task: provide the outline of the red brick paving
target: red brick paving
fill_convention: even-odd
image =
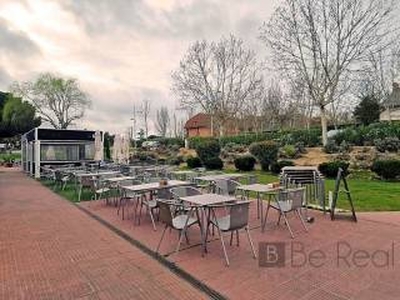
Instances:
[[[202,299],[207,299],[205,295],[171,272],[156,261],[139,250],[87,215],[34,180],[27,177],[17,170],[0,168],[0,299]]]
[[[295,240],[291,240],[288,232],[283,225],[276,227],[277,216],[272,213],[265,233],[261,233],[259,227],[250,231],[256,246],[261,242],[286,242],[286,265],[282,268],[260,268],[257,261],[252,258],[246,237],[242,234],[240,247],[232,246],[227,247],[232,265],[228,268],[224,265],[223,256],[219,240],[212,241],[209,245],[209,252],[205,257],[201,256],[200,247],[195,246],[199,241],[199,232],[197,228],[190,228],[189,235],[192,247],[186,247],[175,256],[170,254],[167,258],[212,288],[232,299],[300,299],[304,300],[319,299],[325,300],[360,299],[400,299],[400,212],[380,213],[358,213],[359,222],[355,223],[347,220],[330,221],[329,216],[315,211],[309,211],[315,218],[315,222],[309,225],[309,234],[303,231],[298,220],[290,218],[296,236]],[[90,203],[82,203],[81,205],[150,248],[155,249],[161,233],[162,225],[158,224],[159,231],[153,232],[149,217],[145,218],[140,226],[134,226],[132,220],[121,220],[114,207],[104,205],[104,202],[99,201]],[[371,254],[379,250],[389,251],[394,246],[394,257],[390,256],[390,266],[382,268],[370,264],[364,267],[358,267],[353,263],[337,263],[337,244],[344,248],[344,242],[348,243],[354,250],[364,250]],[[304,262],[304,254],[296,253],[291,257],[291,245],[298,247],[301,243],[307,256],[314,250],[322,250],[326,256],[323,266],[317,267]],[[167,233],[161,251],[164,255],[174,250],[177,239],[176,233]],[[251,213],[252,226],[258,225],[254,207]],[[383,256],[376,255],[376,262],[381,264]]]

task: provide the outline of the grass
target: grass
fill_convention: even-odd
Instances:
[[[60,186],[55,187],[54,182],[50,180],[45,180],[43,179],[39,181],[44,185],[51,189],[55,192],[68,200],[72,202],[78,202],[78,196],[77,191],[75,187],[75,184],[71,183],[67,183],[63,191]],[[83,189],[82,192],[81,197],[81,201],[87,201],[92,199],[92,197],[93,193],[92,193],[87,189]]]
[[[351,175],[347,180],[348,184],[356,211],[400,211],[400,182],[387,182],[375,179],[371,179],[371,173],[367,172],[359,172]],[[277,175],[259,170],[249,172],[240,172],[258,175],[257,176],[259,183],[270,183],[279,180]],[[338,208],[349,209],[350,207],[346,194],[340,192],[337,206]],[[335,179],[327,179],[325,188],[327,193],[330,191],[334,191],[335,183]],[[226,170],[226,172],[236,173],[239,172],[231,168]],[[344,187],[342,182],[340,187],[343,191]]]
[[[348,180],[347,180],[356,211],[400,211],[400,186],[399,182],[387,182],[374,179],[371,179],[371,173],[366,172],[352,173]],[[256,175],[259,182],[264,184],[278,181],[278,176],[268,172],[264,172],[259,170],[248,172],[240,172]],[[58,188],[54,191],[56,192],[65,198],[73,202],[77,202],[77,196],[74,184],[68,183],[65,189]],[[340,192],[337,208],[349,209],[349,203],[346,194]],[[335,180],[331,179],[326,179],[326,192],[334,190]],[[89,190],[84,189],[81,196],[81,201],[85,201],[90,200],[92,195]],[[52,189],[55,187],[52,182],[48,180],[41,180],[42,183]],[[237,173],[239,172],[232,168],[227,168],[224,172],[231,173]],[[340,189],[345,189],[342,185]]]

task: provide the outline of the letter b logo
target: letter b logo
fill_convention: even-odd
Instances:
[[[262,267],[284,267],[285,263],[285,243],[279,242],[274,243],[264,242],[260,242],[259,245],[259,266]]]

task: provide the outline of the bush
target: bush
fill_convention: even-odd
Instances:
[[[294,158],[298,157],[299,154],[296,149],[294,145],[290,145],[288,144],[284,146],[280,149],[280,151],[281,157],[288,158]]]
[[[250,155],[242,155],[244,156],[239,156],[235,158],[234,163],[236,169],[240,171],[250,171],[254,170],[255,163],[256,161],[254,157]]]
[[[202,163],[199,157],[197,157],[189,156],[186,161],[188,167],[192,169],[202,167]]]
[[[318,168],[321,173],[328,178],[335,178],[337,175],[339,167],[343,169],[345,176],[346,174],[347,176],[348,172],[349,163],[345,161],[337,160],[336,161],[326,162],[319,165]]]
[[[196,149],[196,151],[198,156],[205,166],[205,162],[211,159],[218,158],[220,154],[221,150],[220,146],[217,140],[210,140],[199,145]]]
[[[399,138],[395,137],[385,137],[387,138],[379,139],[375,140],[374,142],[376,149],[380,152],[384,152],[388,151],[389,152],[396,152],[400,150],[400,142]]]
[[[170,165],[174,165],[179,166],[183,161],[182,157],[180,156],[175,156],[177,157],[172,157],[166,160],[165,162]],[[158,163],[162,164],[161,163],[160,159],[159,158]]]
[[[396,177],[400,176],[400,160],[396,160],[392,159],[390,160],[376,160],[373,164],[371,168],[371,170],[384,179],[396,179]]]
[[[218,157],[213,157],[204,161],[204,166],[209,170],[219,170],[223,169],[223,161]]]
[[[294,163],[291,161],[285,160],[281,160],[283,161],[273,162],[270,167],[272,173],[277,174],[279,174],[280,173],[282,168],[286,166],[294,166]]]
[[[325,153],[331,154],[339,152],[339,148],[333,139],[329,139],[323,149]]]
[[[297,130],[285,133],[280,136],[281,144],[281,145],[288,144],[292,144],[301,143],[309,147],[315,147],[321,145],[321,130],[319,129],[307,129],[303,130]]]
[[[261,166],[264,171],[268,171],[270,163],[277,161],[278,153],[279,148],[277,143],[273,141],[266,141],[264,142],[260,142],[251,144],[249,150],[252,155],[260,162]]]

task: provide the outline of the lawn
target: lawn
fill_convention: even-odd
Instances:
[[[366,173],[361,174],[353,174],[352,178],[347,179],[356,211],[400,211],[400,182],[387,182],[369,178]],[[75,189],[75,185],[70,183],[66,187],[63,191],[60,187],[55,191],[67,199],[73,202],[77,202],[77,195]],[[278,176],[270,173],[257,170],[247,173],[256,175],[260,183],[269,183],[278,181]],[[337,206],[339,208],[349,209],[349,204],[345,194],[340,194]],[[333,191],[335,182],[333,179],[326,179],[326,191]],[[81,201],[90,200],[91,196],[90,192],[88,190],[84,190],[81,197]],[[51,181],[42,180],[41,182],[50,188],[54,188]],[[230,173],[238,172],[232,168],[223,171]]]
[[[354,174],[351,179],[347,180],[356,211],[400,211],[400,182],[387,182],[374,179],[368,179],[368,176],[364,173],[359,174]],[[252,174],[256,174],[260,183],[270,183],[279,180],[277,175],[257,170],[247,173]],[[350,207],[345,194],[341,192],[337,207],[347,209]],[[334,190],[335,180],[331,179],[326,179],[326,192]],[[238,172],[233,169],[229,169],[225,172]],[[342,189],[345,188],[341,186]]]

